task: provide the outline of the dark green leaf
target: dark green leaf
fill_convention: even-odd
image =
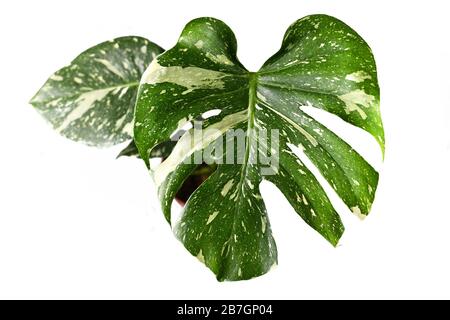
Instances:
[[[224,138],[230,142],[221,154],[216,155],[217,169],[189,198],[175,232],[188,250],[206,264],[217,276],[218,280],[235,280],[248,279],[266,273],[277,261],[277,252],[264,203],[259,191],[259,185],[263,178],[271,181],[281,190],[298,214],[333,245],[337,244],[344,230],[342,222],[321,185],[296,154],[301,151],[307,156],[350,209],[359,216],[367,216],[373,202],[379,174],[347,143],[302,110],[302,106],[311,106],[325,110],[372,134],[384,151],[384,137],[379,108],[379,91],[374,58],[369,47],[359,35],[341,21],[325,15],[312,15],[297,21],[287,30],[281,49],[256,73],[248,72],[236,58],[236,41],[233,33],[223,22],[210,18],[202,18],[191,21],[184,29],[176,46],[154,60],[142,78],[135,115],[135,142],[145,162],[156,145],[169,139],[173,132],[204,113],[217,109],[221,112],[202,121],[203,139],[200,143],[192,143],[192,137],[199,131],[195,128],[187,131],[178,142],[169,157],[152,172],[166,218],[170,221],[170,211],[173,198],[184,182],[198,166],[190,161]],[[234,151],[240,147],[234,137],[227,134],[232,129],[246,129],[243,162]],[[271,141],[265,144],[258,130],[279,130],[279,153]],[[269,168],[252,160],[267,152],[279,159],[277,166]],[[227,158],[235,159],[234,164],[223,164]],[[274,174],[266,174],[270,168]]]

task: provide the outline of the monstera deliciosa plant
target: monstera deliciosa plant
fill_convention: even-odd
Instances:
[[[175,46],[165,52],[158,46],[141,37],[126,37],[103,43],[84,52],[69,65],[52,75],[31,102],[53,125],[56,130],[68,138],[96,146],[106,146],[129,140],[129,144],[119,155],[136,155],[143,159],[153,176],[165,218],[171,223],[171,206],[175,197],[185,203],[180,220],[174,223],[174,232],[190,253],[197,257],[216,274],[218,280],[240,280],[252,278],[268,272],[277,262],[277,250],[259,185],[264,178],[279,188],[300,217],[333,245],[337,244],[344,230],[341,220],[320,183],[298,156],[299,151],[306,156],[354,214],[363,217],[369,213],[378,183],[378,173],[351,146],[306,112],[304,106],[322,109],[370,133],[378,142],[384,154],[384,135],[379,106],[379,92],[375,62],[370,48],[358,34],[343,22],[327,15],[312,15],[298,20],[287,29],[280,49],[256,72],[250,72],[238,61],[236,38],[227,25],[213,18],[199,18],[188,23]],[[276,160],[276,165],[254,161],[267,153]],[[263,139],[262,130],[277,133],[276,143]],[[230,132],[241,129],[245,143],[240,144]],[[150,158],[161,157],[162,161],[156,168],[150,165]],[[207,150],[214,151],[208,162],[200,156]],[[202,161],[192,161],[199,156]],[[194,138],[200,131],[200,139]]]

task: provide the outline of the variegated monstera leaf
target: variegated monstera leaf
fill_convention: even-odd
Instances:
[[[144,38],[134,37],[123,37],[97,45],[80,54],[71,64],[53,74],[44,85],[32,99],[31,103],[52,125],[57,131],[67,138],[95,146],[107,146],[119,143],[132,137],[133,125],[132,123],[137,92],[141,76],[152,60],[163,51],[160,47]]]
[[[239,146],[237,142],[215,154],[218,165],[216,171],[191,195],[175,228],[175,233],[190,253],[196,256],[214,272],[219,280],[243,280],[262,275],[277,263],[277,252],[265,206],[259,190],[261,179],[270,180],[281,190],[300,217],[335,246],[344,230],[341,220],[319,182],[293,151],[298,148],[307,156],[349,208],[356,214],[366,216],[370,211],[378,181],[378,173],[348,144],[301,109],[306,105],[325,110],[372,134],[384,150],[384,137],[379,107],[379,92],[375,62],[370,48],[358,34],[344,23],[330,16],[314,15],[299,20],[288,28],[280,50],[266,62],[258,72],[248,72],[236,57],[237,44],[234,34],[223,22],[210,18],[202,18],[191,21],[184,29],[176,45],[153,61],[142,78],[136,107],[134,132],[136,144],[142,158],[146,160],[154,147],[170,139],[171,135],[186,123],[207,112],[214,114],[201,123],[203,130],[200,139],[191,138],[200,131],[194,127],[183,135],[168,158],[152,172],[166,218],[170,221],[172,200],[183,182],[198,165],[193,159],[218,141],[235,138],[227,132],[240,128],[245,129],[245,146]],[[258,161],[250,161],[267,152],[279,159],[273,174],[264,174],[264,166]],[[261,135],[256,133],[263,130],[279,130],[279,152],[272,145],[261,144]],[[225,158],[238,158],[233,154],[235,148],[244,148],[243,161],[223,163]]]

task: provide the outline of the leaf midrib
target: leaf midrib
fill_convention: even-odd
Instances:
[[[261,85],[266,86],[277,88],[283,90],[288,90],[300,92],[315,94],[321,94],[330,96],[338,98],[339,94],[340,93],[337,93],[327,92],[319,90],[314,90],[309,88],[289,87],[277,82],[267,82],[261,81]]]
[[[248,112],[247,129],[246,142],[246,148],[244,158],[244,162],[241,169],[239,181],[237,186],[238,191],[239,203],[233,208],[240,207],[242,199],[244,198],[242,194],[242,184],[245,178],[247,172],[249,155],[250,155],[250,145],[249,140],[254,128],[256,100],[257,74],[258,73],[248,72],[249,81],[249,85]],[[236,229],[237,217],[240,210],[235,210],[235,214],[233,220],[229,237],[225,243],[225,245],[229,247]],[[224,268],[229,259],[229,252],[227,248],[227,254],[223,260],[220,271],[217,276],[219,277],[223,276],[224,271],[227,271]]]

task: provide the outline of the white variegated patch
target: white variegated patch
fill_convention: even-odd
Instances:
[[[215,55],[209,52],[207,52],[205,56],[212,61],[219,64],[229,65],[233,65],[233,62],[231,61],[224,55],[223,54]]]
[[[225,197],[228,193],[232,187],[233,185],[234,180],[232,179],[228,181],[224,186],[221,192],[221,195]]]
[[[337,97],[344,102],[346,106],[345,111],[348,114],[355,111],[358,112],[362,119],[364,120],[368,117],[365,112],[361,107],[365,108],[369,108],[373,105],[375,101],[375,97],[366,93],[366,92],[360,89],[355,90],[342,95]]]
[[[363,71],[358,71],[351,74],[349,74],[344,78],[347,80],[352,81],[358,83],[362,82],[366,80],[372,79],[372,77],[370,75]]]
[[[207,221],[206,224],[207,225],[208,225],[216,218],[219,213],[219,211],[216,211],[214,212],[209,216]]]
[[[156,58],[151,64],[144,74],[141,81],[142,84],[152,84],[165,83],[165,82],[174,84],[187,88],[182,94],[187,94],[197,89],[224,89],[224,80],[222,79],[230,75],[225,73],[196,67],[185,67],[185,68],[178,66],[165,67],[160,65]]]
[[[94,107],[96,102],[106,98],[104,97],[114,89],[104,89],[100,90],[92,91],[81,94],[75,101],[73,109],[71,111],[65,118],[64,121],[55,129],[59,132],[61,132],[67,128],[71,124],[85,115],[88,111]]]

